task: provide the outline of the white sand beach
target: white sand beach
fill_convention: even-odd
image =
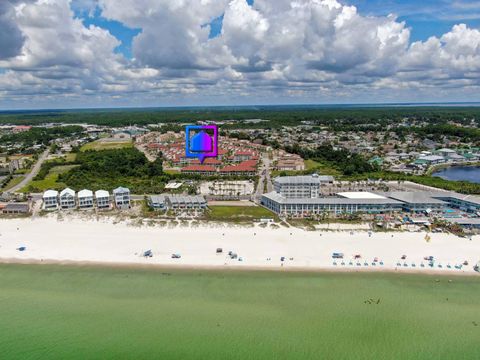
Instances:
[[[114,223],[110,220],[83,220],[74,216],[59,222],[54,216],[22,219],[0,219],[0,262],[90,262],[110,264],[154,264],[166,266],[261,269],[302,270],[322,270],[355,271],[364,270],[379,271],[426,272],[474,274],[473,266],[480,260],[480,237],[463,238],[441,233],[431,234],[430,242],[425,241],[425,233],[415,232],[371,233],[364,231],[307,231],[295,228],[277,228],[212,226],[188,227],[130,226],[126,223]],[[344,266],[339,259],[335,266],[331,257],[333,252],[345,253]],[[435,256],[435,267],[430,269],[427,262],[422,259],[426,256]],[[230,259],[227,251],[234,251],[243,261]],[[150,258],[142,257],[143,252],[151,249],[154,255]],[[470,265],[455,270],[455,265],[462,263],[466,260]],[[385,264],[371,266],[375,256]],[[361,259],[349,265],[355,254],[361,255]],[[181,253],[181,259],[171,259],[173,253]],[[223,254],[216,254],[216,248],[223,248]],[[26,246],[26,251],[17,251],[22,246]],[[407,255],[406,260],[400,260],[402,255]],[[286,258],[282,265],[281,256]],[[425,267],[419,267],[423,260]]]

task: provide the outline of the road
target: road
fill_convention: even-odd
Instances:
[[[14,193],[18,191],[30,183],[31,180],[37,175],[40,170],[41,166],[48,156],[50,152],[48,148],[44,153],[42,153],[30,172],[25,177],[21,182],[10,189],[7,191],[10,193]]]
[[[257,188],[256,192],[254,195],[254,200],[256,203],[260,203],[262,194],[264,193],[265,181],[266,183],[266,192],[268,193],[273,191],[273,186],[271,181],[270,172],[271,171],[270,166],[271,162],[269,158],[267,153],[262,154],[262,166],[259,171],[260,171],[260,177]]]

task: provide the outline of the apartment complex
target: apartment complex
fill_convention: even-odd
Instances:
[[[274,188],[275,192],[288,199],[305,198],[310,198],[314,199],[319,197],[320,191],[320,186],[323,184],[333,183],[334,178],[330,176],[320,176],[315,174],[308,176],[294,176],[278,177],[274,179]]]
[[[172,209],[173,210],[202,210],[207,208],[207,202],[203,196],[199,196],[179,195],[164,194],[160,195],[149,196],[149,206],[155,210],[163,211]]]

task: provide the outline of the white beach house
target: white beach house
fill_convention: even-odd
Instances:
[[[78,198],[78,205],[80,209],[92,209],[94,205],[93,191],[85,189],[80,191],[79,191],[77,196]]]
[[[110,207],[110,195],[108,191],[102,190],[97,190],[95,193],[96,202],[98,210],[99,209],[109,209]]]
[[[130,206],[130,190],[127,188],[121,187],[119,187],[113,190],[113,191],[115,206],[120,209],[128,209]]]
[[[52,190],[49,190],[45,191],[42,198],[43,200],[43,209],[46,210],[54,210],[58,209],[58,191]]]
[[[60,192],[59,203],[60,201],[60,207],[63,209],[72,209],[76,207],[75,191],[69,188],[67,188]]]

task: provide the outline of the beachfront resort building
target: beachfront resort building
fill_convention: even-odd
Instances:
[[[115,206],[119,209],[128,209],[130,206],[130,190],[127,188],[121,187],[119,187],[115,189],[114,188],[113,193]]]
[[[94,201],[93,192],[90,190],[85,189],[80,191],[79,191],[77,196],[78,198],[78,205],[80,209],[92,209],[94,205]]]
[[[401,212],[406,212],[414,214],[437,214],[444,218],[451,217],[455,209],[472,214],[471,216],[480,216],[480,197],[476,196],[459,194],[454,192],[440,191],[405,191],[377,193],[365,192],[348,192],[338,193],[334,196],[319,196],[314,180],[310,182],[302,176],[297,179],[293,177],[279,178],[275,179],[275,191],[262,196],[261,204],[280,215],[288,217],[306,217],[314,215],[331,214],[351,214],[355,213],[374,214],[381,214]]]
[[[383,197],[367,198],[347,198],[338,196],[334,197],[298,198],[287,198],[276,192],[271,192],[262,196],[262,204],[266,207],[278,214],[289,217],[306,217],[314,215],[331,214],[347,214],[360,213],[375,214],[402,211],[402,203],[396,200]]]
[[[49,190],[45,191],[42,198],[43,200],[43,209],[46,210],[57,210],[58,208],[58,191],[54,190]]]
[[[97,190],[95,193],[96,202],[98,210],[99,209],[109,209],[110,207],[110,195],[108,191],[102,190]]]
[[[66,188],[60,192],[59,200],[60,206],[63,209],[72,209],[76,208],[76,206],[75,191],[69,188]]]

